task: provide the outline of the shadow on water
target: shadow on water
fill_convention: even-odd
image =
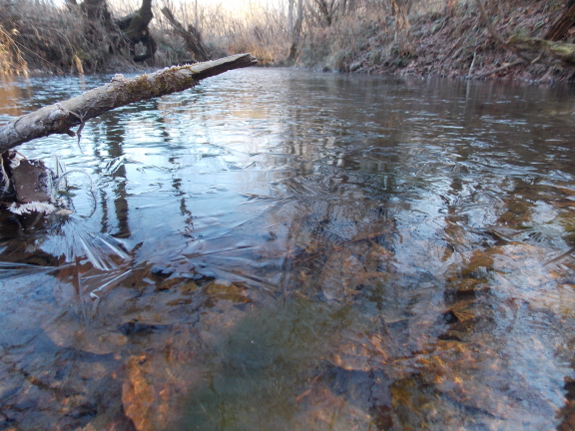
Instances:
[[[52,137],[21,146],[27,157],[50,160],[53,152],[70,168],[89,172],[96,186],[97,210],[87,218],[94,201],[71,176],[73,215],[44,217],[0,215],[0,352],[0,429],[152,430],[177,429],[226,430],[472,430],[570,430],[575,422],[574,385],[575,293],[573,248],[575,244],[574,89],[570,87],[536,88],[525,85],[331,75],[276,69],[250,69],[213,78],[194,90],[118,109],[85,126],[80,151],[74,139]],[[45,90],[45,78],[3,83],[1,97],[18,102],[1,107],[2,120],[105,82],[107,77],[89,77],[83,83],[72,78],[50,79],[53,94]]]
[[[311,382],[318,381],[323,363],[320,359],[328,339],[336,334],[338,330],[347,325],[349,310],[330,311],[326,306],[304,300],[297,300],[259,310],[240,320],[228,334],[212,346],[203,365],[207,370],[204,385],[193,391],[182,407],[183,419],[172,429],[225,430],[294,429],[299,429],[298,422],[305,422],[303,417],[298,417],[299,404],[310,395],[306,392]]]

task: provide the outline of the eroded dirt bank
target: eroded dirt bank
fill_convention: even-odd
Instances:
[[[513,50],[505,47],[488,30],[475,2],[470,2],[442,11],[410,17],[410,26],[398,32],[395,20],[390,17],[369,17],[352,20],[342,20],[327,30],[311,32],[303,48],[299,61],[302,66],[330,71],[397,74],[427,76],[519,79],[545,82],[575,80],[575,66],[544,53],[538,60],[541,51],[525,49],[518,51],[529,61],[537,60],[532,64],[525,62],[509,67],[504,67],[516,62],[519,58]],[[543,38],[553,24],[565,9],[565,5],[550,1],[515,1],[487,6],[487,12],[496,33],[506,42],[511,38]],[[572,43],[575,39],[575,28],[571,28],[560,42]]]

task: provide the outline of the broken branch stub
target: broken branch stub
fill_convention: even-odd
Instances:
[[[103,113],[128,104],[185,90],[194,86],[201,80],[234,69],[246,67],[257,64],[257,60],[250,54],[239,54],[217,60],[191,65],[173,67],[129,79],[125,78],[121,75],[116,75],[108,84],[89,91],[71,99],[42,108],[36,111],[17,118],[0,128],[0,153],[34,139],[54,134],[66,134],[73,136],[72,128],[100,115]]]

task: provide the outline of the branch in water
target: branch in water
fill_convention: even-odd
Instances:
[[[26,115],[20,117],[0,128],[0,153],[31,140],[53,134],[66,134],[72,136],[76,134],[70,129],[106,112],[128,104],[185,90],[194,86],[201,80],[234,69],[255,65],[258,61],[250,54],[239,54],[217,60],[191,65],[181,66],[164,69],[154,73],[141,75],[128,80],[121,75],[116,75],[109,83],[66,101],[45,107]]]

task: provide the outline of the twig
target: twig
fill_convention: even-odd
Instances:
[[[485,72],[478,75],[475,75],[475,78],[481,78],[506,69],[510,67],[512,67],[522,63],[523,61],[519,59],[515,61],[516,62],[509,63],[491,71]],[[530,66],[536,63],[542,58],[542,54],[541,54],[530,62]]]
[[[502,66],[491,71],[485,72],[478,75],[475,75],[475,78],[481,78],[498,72],[517,65],[523,63],[523,60],[519,59],[515,61]]]
[[[0,168],[2,176],[1,183],[2,181],[2,193],[6,193],[9,189],[11,183],[10,178],[9,178],[4,166],[4,159],[1,154],[0,157]]]
[[[555,262],[559,261],[575,252],[575,247],[573,247],[566,252],[552,259],[545,263],[544,262],[544,266],[548,265]]]

